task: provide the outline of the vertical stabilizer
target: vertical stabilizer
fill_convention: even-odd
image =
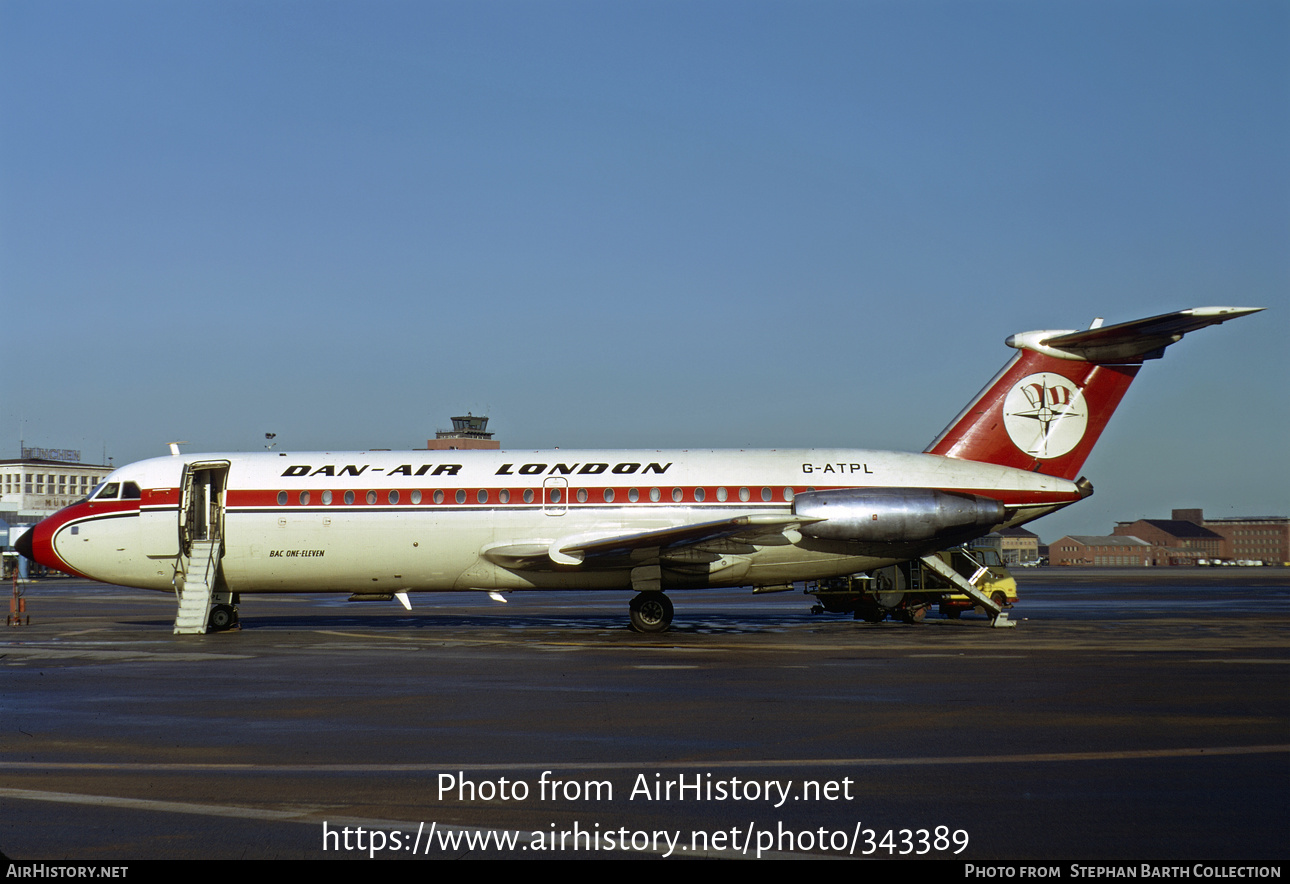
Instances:
[[[1191,331],[1264,309],[1208,306],[1109,326],[1097,324],[1084,331],[1036,331],[1010,336],[1006,344],[1020,351],[927,449],[926,453],[1002,465],[1074,480],[1145,359],[1160,358],[1165,348]]]

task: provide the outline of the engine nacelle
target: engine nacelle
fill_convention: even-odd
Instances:
[[[797,515],[824,520],[804,525],[799,530],[804,535],[825,540],[864,543],[919,543],[936,539],[954,543],[988,530],[1006,519],[1005,507],[999,501],[971,494],[915,488],[878,488],[874,489],[844,489],[800,493],[795,498],[794,511]]]

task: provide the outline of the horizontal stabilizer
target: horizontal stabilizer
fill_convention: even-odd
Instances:
[[[1099,363],[1132,363],[1161,356],[1164,348],[1181,340],[1186,333],[1260,311],[1266,308],[1218,307],[1203,307],[1184,310],[1142,319],[1077,331],[1048,331],[1028,332],[1010,336],[1006,342],[1009,347],[1032,350],[1062,359]]]

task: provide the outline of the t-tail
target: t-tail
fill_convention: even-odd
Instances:
[[[1005,342],[1019,352],[927,449],[926,453],[1017,468],[1074,480],[1145,359],[1161,358],[1166,347],[1180,340],[1186,333],[1256,312],[1265,308],[1203,307],[1107,326],[1097,319],[1089,329],[1080,331],[1033,331],[1010,336]]]

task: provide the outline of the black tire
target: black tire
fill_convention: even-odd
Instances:
[[[208,621],[208,629],[215,632],[230,629],[237,623],[237,616],[236,609],[229,605],[214,605],[211,610]]]
[[[883,622],[886,619],[887,613],[875,604],[867,604],[857,607],[854,616],[855,619],[874,624]]]
[[[1007,602],[1005,594],[1001,591],[995,591],[991,597],[992,601],[1002,610],[1007,608]]]
[[[629,605],[631,625],[635,631],[643,633],[663,633],[669,628],[673,618],[674,609],[670,599],[661,591],[647,591],[640,593],[632,599]]]

